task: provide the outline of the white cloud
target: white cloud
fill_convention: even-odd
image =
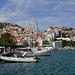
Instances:
[[[0,16],[0,22],[6,22],[7,20],[7,18],[6,17],[2,17],[2,19]]]
[[[29,24],[28,20],[24,20],[16,22],[18,24],[23,27],[30,27],[28,26]]]
[[[53,9],[53,10],[57,10],[61,8],[62,4],[60,4],[56,5]]]
[[[65,1],[59,0],[55,1],[57,0],[9,0],[9,2],[3,6],[0,10],[0,22],[14,22],[22,26],[27,27],[29,23],[29,19],[30,19],[30,23],[33,24],[33,20],[31,18],[33,17],[32,14],[36,17],[37,17],[38,22],[40,25],[40,29],[44,29],[48,27],[50,26],[48,25],[59,25],[63,24],[64,25],[68,25],[68,21],[71,25],[72,23],[74,24],[75,22],[74,21],[75,17],[74,19],[75,16],[74,11],[75,11],[73,7],[75,5],[75,1],[71,0],[71,1],[69,0]],[[67,12],[65,11],[70,10]]]
[[[16,23],[20,24],[18,25],[22,25],[28,27],[30,27],[28,25],[30,24],[28,23],[33,24],[33,21],[31,17],[31,19],[27,18],[29,19],[17,21]]]
[[[23,7],[27,8],[31,6],[33,0],[8,0],[12,3],[18,4],[17,5],[17,7]]]
[[[32,0],[28,0],[26,5],[25,6],[27,9],[30,5],[31,7]]]
[[[51,1],[43,0],[38,0],[39,3],[47,5],[45,4],[48,4],[53,3]]]
[[[62,23],[54,26],[62,27],[60,26],[62,26],[75,28],[74,24],[75,26],[75,22],[64,22],[66,23]],[[71,27],[71,25],[72,25],[72,26]]]
[[[67,4],[71,5],[75,4],[75,1],[66,1],[64,2],[59,2],[62,4]]]

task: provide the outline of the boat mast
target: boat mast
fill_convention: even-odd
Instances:
[[[30,44],[29,42],[30,47],[32,47],[31,40],[31,25],[29,20],[30,32]]]
[[[39,31],[38,26],[38,22],[36,22],[37,26],[37,31],[38,43],[38,48],[39,46]]]
[[[34,38],[35,34],[34,33],[34,29],[33,32],[33,41],[35,41]],[[33,26],[34,24],[34,15],[33,17]],[[33,47],[35,47],[35,44],[33,42]]]

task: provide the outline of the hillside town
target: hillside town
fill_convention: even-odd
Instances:
[[[1,24],[3,24],[3,27],[0,27],[0,38],[2,34],[4,34],[4,33],[8,33],[10,34],[16,38],[14,39],[16,41],[16,45],[24,45],[27,44],[32,46],[30,43],[32,43],[34,47],[37,43],[38,42],[38,38],[41,41],[39,42],[40,46],[45,46],[45,45],[48,45],[54,47],[55,49],[64,47],[64,48],[69,48],[72,47],[73,50],[75,48],[75,29],[74,28],[69,28],[69,27],[49,27],[48,29],[46,29],[46,31],[40,32],[40,31],[38,32],[37,31],[31,28],[23,28],[23,27],[19,26],[14,23],[0,23],[0,26],[2,26]],[[71,45],[66,44],[66,45],[63,45],[63,41],[66,41],[66,42],[73,42],[73,45],[71,44]]]

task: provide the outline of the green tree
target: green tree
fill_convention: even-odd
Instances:
[[[49,41],[45,40],[44,39],[43,44],[49,45]]]
[[[65,47],[67,44],[66,40],[62,40],[62,47]]]
[[[64,33],[62,33],[62,37],[66,37]]]
[[[70,40],[72,41],[70,41],[62,40],[62,47],[68,46],[72,47],[70,46],[74,47],[75,45],[75,41]]]
[[[57,41],[56,37],[55,39],[54,37],[54,41]]]
[[[9,44],[15,43],[14,38],[11,34],[7,33],[3,33],[5,34],[2,34],[0,39],[0,43],[11,43]]]
[[[24,28],[20,29],[23,31],[24,31]]]
[[[61,31],[59,31],[59,36],[61,36]]]
[[[5,26],[4,24],[0,22],[0,29],[4,28],[2,27]]]

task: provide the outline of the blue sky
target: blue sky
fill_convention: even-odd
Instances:
[[[63,26],[75,28],[75,0],[0,0],[0,22],[10,22],[10,23],[14,22],[19,25],[25,27],[29,27],[29,21],[34,29],[35,27],[36,29],[36,20],[38,23],[40,31],[41,30],[46,30],[48,27],[53,26]],[[34,19],[33,21],[33,17],[34,15]]]

